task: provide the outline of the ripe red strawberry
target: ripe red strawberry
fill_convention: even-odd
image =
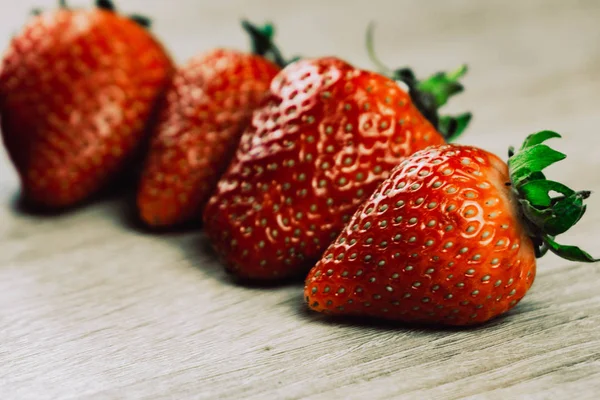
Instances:
[[[196,56],[176,72],[151,143],[149,154],[140,183],[137,202],[140,216],[145,223],[152,226],[171,226],[186,222],[199,215],[227,164],[231,159],[243,130],[249,123],[252,111],[265,99],[271,81],[285,63],[271,41],[272,29],[269,24],[261,30],[244,21],[244,26],[254,40],[254,53],[245,53],[229,49],[218,49]]]
[[[561,136],[553,132],[545,131],[529,136],[521,149],[509,158],[508,165],[491,153],[471,146],[449,145],[435,146],[416,153],[400,164],[353,216],[340,235],[306,278],[305,298],[311,309],[332,314],[373,316],[385,319],[459,325],[482,323],[511,309],[522,299],[533,282],[536,272],[536,259],[549,250],[566,259],[585,262],[595,261],[590,255],[575,247],[559,245],[554,240],[555,236],[565,232],[581,218],[585,211],[583,200],[589,196],[589,191],[576,192],[561,184],[546,179],[541,170],[566,156],[541,143],[548,139]],[[550,196],[555,191],[559,196]]]
[[[412,100],[424,97],[418,88],[428,86],[440,95],[428,114],[438,117],[434,110],[462,88],[456,81],[465,69],[454,75],[438,74],[426,82],[408,82],[413,86],[412,97],[393,80],[380,74],[358,69],[336,57],[297,61],[287,67],[272,81],[270,98],[265,106],[254,113],[252,123],[243,135],[235,156],[229,168],[222,178],[204,213],[205,232],[231,272],[243,278],[273,280],[306,273],[339,232],[357,208],[402,159],[415,151],[431,145],[444,143],[444,138],[418,109]],[[469,116],[462,116],[460,129]],[[451,133],[458,128],[456,123],[452,127]]]
[[[59,10],[36,15],[12,41],[3,61],[0,73],[0,109],[3,139],[9,154],[20,175],[24,197],[36,205],[51,208],[68,207],[87,199],[108,184],[123,167],[138,147],[155,102],[166,85],[173,65],[162,47],[142,25],[148,21],[140,17],[127,17],[118,15],[109,1],[97,1],[97,8],[91,10],[69,9],[63,4]]]

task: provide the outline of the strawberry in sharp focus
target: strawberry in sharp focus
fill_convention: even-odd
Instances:
[[[233,155],[241,134],[250,120],[252,111],[259,106],[266,96],[272,79],[286,63],[271,40],[273,29],[269,24],[260,29],[245,21],[243,25],[253,39],[254,53],[246,53],[229,49],[216,49],[196,56],[176,72],[153,136],[138,191],[137,205],[141,219],[147,224],[156,227],[172,226],[187,222],[199,216],[218,179]]]
[[[426,82],[408,82],[413,88],[410,94],[389,77],[357,68],[337,58],[304,59],[288,66],[271,82],[271,93],[266,105],[254,113],[252,123],[244,133],[234,158],[205,209],[204,218],[206,234],[232,273],[242,278],[264,280],[274,280],[305,274],[340,231],[356,209],[403,158],[420,149],[446,141],[434,125],[424,117],[412,100],[436,92],[438,101],[430,104],[427,114],[437,116],[436,109],[462,88],[456,81],[465,69],[454,75],[438,74]],[[457,123],[445,124],[451,134],[465,126],[469,116],[460,116]],[[427,94],[418,88],[429,88]]]
[[[310,308],[331,314],[368,316],[403,321],[459,325],[482,323],[511,309],[523,298],[533,282],[536,272],[536,259],[549,250],[566,259],[583,262],[596,262],[590,255],[575,247],[556,244],[554,237],[566,231],[580,219],[586,210],[582,201],[590,195],[588,191],[576,192],[562,184],[546,179],[541,170],[566,156],[541,143],[559,135],[548,130],[529,136],[521,149],[509,158],[508,165],[491,153],[471,146],[449,145],[435,146],[416,153],[400,164],[353,216],[340,235],[306,278],[305,297]]]
[[[0,111],[3,141],[21,179],[24,198],[33,204],[47,208],[65,208],[86,200],[109,184],[131,159],[143,139],[146,126],[154,106],[167,83],[172,69],[172,62],[161,45],[153,38],[146,28],[149,21],[139,16],[129,17],[118,15],[110,1],[98,0],[96,8],[89,10],[68,8],[62,1],[59,10],[36,14],[19,35],[13,39],[4,57],[0,73]]]

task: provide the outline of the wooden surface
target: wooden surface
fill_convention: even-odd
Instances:
[[[597,399],[600,393],[600,265],[573,264],[549,255],[539,263],[539,275],[526,299],[506,317],[474,330],[426,330],[407,327],[331,321],[305,311],[301,297],[302,283],[271,288],[239,287],[226,278],[199,231],[155,236],[137,230],[127,221],[125,200],[110,199],[59,217],[28,216],[17,208],[18,182],[4,152],[0,152],[0,399],[134,399],[191,398],[214,399],[387,399],[396,398],[439,399],[472,398]],[[363,48],[363,33],[369,20],[378,21],[377,50],[389,65],[412,64],[421,76],[466,62],[472,67],[465,84],[469,90],[452,104],[450,111],[471,109],[477,118],[461,142],[476,144],[504,156],[509,145],[518,145],[525,135],[544,128],[562,132],[566,138],[553,143],[570,157],[549,172],[552,177],[580,189],[600,190],[600,45],[600,2],[596,0],[460,1],[330,0],[278,1],[120,0],[122,10],[141,10],[155,19],[155,29],[180,61],[219,44],[244,48],[248,44],[236,23],[240,16],[278,21],[279,41],[288,54],[321,55],[336,54],[361,66],[370,66]],[[600,192],[590,199],[587,217],[562,240],[578,244],[599,256]],[[2,49],[32,6],[50,6],[55,0],[1,1],[0,42]]]

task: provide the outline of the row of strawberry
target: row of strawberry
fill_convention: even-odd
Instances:
[[[565,232],[583,216],[588,191],[576,191],[544,177],[543,169],[566,157],[543,143],[560,135],[546,130],[530,136],[518,151],[511,150],[508,164],[483,149],[447,143],[466,128],[471,115],[439,116],[438,109],[463,88],[458,80],[466,71],[466,67],[419,81],[409,69],[389,70],[374,57],[370,28],[368,46],[380,72],[359,69],[335,57],[285,60],[272,40],[273,28],[243,23],[253,42],[252,54],[222,48],[202,54],[176,69],[161,44],[147,32],[147,18],[120,16],[109,1],[103,0],[92,10],[73,10],[63,3],[58,11],[39,14],[13,40],[0,70],[0,111],[4,143],[20,175],[24,197],[33,204],[49,208],[68,208],[87,200],[133,168],[140,155],[145,159],[139,181],[137,203],[141,220],[153,227],[177,226],[203,217],[205,231],[229,272],[243,279],[278,280],[306,275],[305,298],[310,308],[331,314],[376,316],[380,318],[461,325],[484,322],[513,308],[523,297],[535,278],[536,259],[549,251],[572,261],[597,261],[577,247],[556,244],[554,237]]]

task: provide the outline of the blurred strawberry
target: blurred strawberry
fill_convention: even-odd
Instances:
[[[117,14],[111,2],[105,0],[96,2],[96,8],[89,10],[71,9],[63,2],[57,11],[38,13],[12,41],[3,59],[0,74],[0,111],[3,141],[21,178],[23,195],[30,203],[47,208],[65,208],[86,200],[112,182],[138,148],[155,104],[166,85],[173,66],[164,49],[147,30],[148,20],[139,16],[128,17]]]
[[[139,187],[137,203],[141,219],[147,224],[155,227],[176,225],[187,222],[199,216],[218,179],[230,160],[237,145],[241,134],[249,122],[252,111],[262,103],[267,94],[271,80],[285,63],[272,41],[273,29],[271,24],[259,29],[244,20],[243,25],[253,40],[253,53],[246,53],[229,49],[216,49],[196,56],[176,72],[160,116],[160,121],[155,131]]]

